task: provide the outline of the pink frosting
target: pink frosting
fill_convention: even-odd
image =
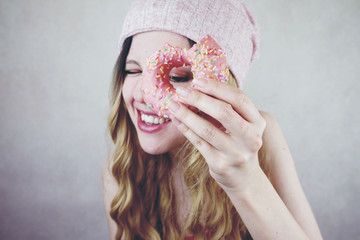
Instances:
[[[228,81],[229,71],[227,65],[226,56],[224,52],[216,42],[209,36],[207,35],[203,38],[187,51],[184,48],[174,47],[169,44],[167,44],[161,49],[150,56],[147,61],[147,68],[144,75],[141,87],[144,99],[148,107],[150,108],[161,117],[169,117],[169,111],[167,106],[171,100],[178,100],[178,97],[173,86],[169,81],[169,74],[172,68],[190,65],[194,78],[213,78],[225,83]]]

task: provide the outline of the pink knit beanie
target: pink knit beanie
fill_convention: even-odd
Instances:
[[[125,39],[138,33],[156,30],[168,31],[182,35],[196,42],[208,34],[221,46],[227,55],[228,66],[236,78],[240,89],[251,64],[258,55],[259,32],[254,19],[243,2],[240,0],[177,0],[134,0],[130,9],[125,18],[119,42],[119,46],[120,50]]]

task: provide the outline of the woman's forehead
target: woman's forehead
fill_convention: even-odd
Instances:
[[[145,57],[145,59],[155,52],[159,50],[167,43],[175,47],[190,49],[190,45],[189,40],[185,37],[181,35],[175,33],[164,31],[150,31],[148,32],[140,33],[133,36],[133,38],[128,56],[129,59],[133,59],[138,61],[142,61]]]

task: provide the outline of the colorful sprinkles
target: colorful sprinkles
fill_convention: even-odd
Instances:
[[[178,97],[173,86],[169,83],[169,75],[172,68],[176,67],[191,66],[191,70],[194,78],[205,77],[216,79],[219,81],[226,83],[228,82],[229,72],[226,61],[226,55],[217,43],[211,37],[207,35],[188,50],[166,44],[164,47],[150,56],[147,61],[147,68],[142,85],[142,92],[147,106],[157,112],[160,117],[168,117],[169,114],[167,106],[173,97],[176,101]],[[187,85],[190,86],[194,86],[192,82]]]

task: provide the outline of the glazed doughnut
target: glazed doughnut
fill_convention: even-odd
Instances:
[[[170,69],[185,66],[191,66],[191,70],[194,79],[204,77],[209,78],[213,78],[225,83],[228,81],[229,71],[227,65],[226,56],[224,52],[216,42],[208,34],[188,50],[178,47],[174,47],[169,44],[165,44],[163,48],[151,55],[147,60],[147,68],[144,74],[141,88],[144,100],[148,107],[150,108],[161,117],[168,118],[169,116],[169,111],[167,107],[168,103],[172,100],[178,100],[178,96],[175,92],[175,88],[171,84],[169,80]]]

